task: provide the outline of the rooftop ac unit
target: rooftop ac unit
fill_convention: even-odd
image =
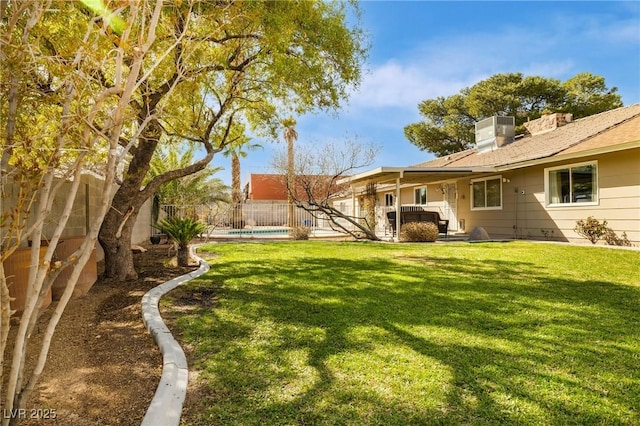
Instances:
[[[480,121],[475,124],[475,134],[476,144],[479,152],[483,152],[492,151],[512,141],[515,136],[515,118],[510,116],[494,116]]]

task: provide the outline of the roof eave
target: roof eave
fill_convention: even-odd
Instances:
[[[390,182],[399,178],[401,179],[409,175],[417,176],[422,175],[429,175],[441,177],[445,179],[449,177],[489,173],[494,173],[498,170],[494,167],[478,166],[470,167],[382,167],[374,169],[342,179],[337,184],[349,184],[354,185],[360,183],[371,181],[378,183]]]
[[[555,162],[571,160],[585,157],[622,151],[635,148],[640,148],[640,140],[609,146],[596,148],[588,150],[573,152],[562,154],[562,151],[545,157],[528,160],[496,167],[496,171],[503,171],[512,170],[541,165]]]

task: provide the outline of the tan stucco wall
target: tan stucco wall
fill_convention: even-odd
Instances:
[[[102,185],[102,180],[90,174],[82,175],[77,194],[75,198],[70,216],[64,229],[61,236],[62,239],[66,238],[79,237],[86,235],[89,225],[95,214],[95,206],[94,201],[99,195],[99,191]],[[51,238],[64,209],[71,184],[70,182],[64,182],[52,204],[51,212],[48,217],[43,230],[44,238]]]
[[[574,232],[576,221],[592,216],[601,221],[606,220],[609,225],[620,237],[624,231],[633,245],[640,245],[640,148],[617,153],[605,154],[498,173],[487,177],[499,176],[503,178],[502,189],[502,208],[498,210],[471,210],[470,179],[457,180],[457,214],[458,224],[464,220],[465,228],[459,230],[467,233],[477,226],[482,226],[492,238],[516,238],[578,242],[587,242],[584,238]],[[557,207],[546,206],[544,182],[545,168],[594,161],[598,161],[598,183],[599,199],[597,205],[577,205]],[[443,206],[443,197],[437,184],[429,185],[427,207],[436,209]],[[413,205],[413,188],[403,188],[401,192],[401,205]]]
[[[103,196],[103,180],[93,175],[86,174],[82,176],[82,181],[74,205],[73,212],[63,233],[63,237],[76,237],[85,235],[89,225],[96,216],[97,212],[98,204]],[[151,209],[152,201],[148,200],[142,206],[135,223],[132,236],[132,244],[139,244],[143,242],[147,242],[151,234]],[[54,209],[52,213],[52,217],[56,217],[57,212],[61,212],[64,205],[63,197],[58,197],[54,203]],[[101,247],[98,243],[98,260],[102,259],[104,255]],[[64,189],[60,194],[65,194]]]
[[[427,185],[427,205],[430,206],[435,205],[442,204],[443,200],[443,196],[442,192],[437,185]],[[414,193],[415,189],[425,186],[426,185],[414,185],[406,188],[402,188],[400,198],[401,205],[414,205]],[[391,191],[384,191],[379,199],[379,205],[384,205],[384,194],[391,193],[395,196],[395,190]]]
[[[470,179],[458,181],[458,217],[466,219],[466,228],[467,232],[476,226],[482,226],[493,237],[505,237],[582,242],[587,241],[573,231],[576,221],[592,215],[600,221],[607,220],[609,226],[620,236],[625,231],[631,243],[640,244],[640,149],[561,162],[519,170],[506,172],[500,175],[509,181],[503,183],[503,206],[502,210],[470,211]],[[544,180],[545,168],[585,162],[594,160],[598,161],[598,177],[599,199],[597,205],[577,205],[557,207],[546,207]]]
[[[149,237],[151,236],[152,230],[151,226],[152,220],[152,199],[149,199],[142,205],[134,226],[132,236],[132,244],[139,244],[145,242],[149,242]]]
[[[83,174],[76,198],[74,202],[71,214],[61,237],[61,239],[79,237],[86,235],[89,225],[96,216],[97,206],[102,196],[103,180],[91,174]],[[71,183],[64,183],[53,203],[51,213],[46,222],[43,231],[43,235],[46,240],[52,236],[66,203],[66,195]],[[151,199],[142,206],[135,225],[132,243],[137,244],[148,240],[151,233]],[[6,184],[5,189],[5,197],[2,201],[2,209],[3,213],[8,211],[15,206],[15,198],[18,192],[18,186]],[[97,243],[97,259],[101,260],[104,256],[101,247]],[[22,245],[27,246],[27,240]],[[27,223],[32,224],[32,219]]]

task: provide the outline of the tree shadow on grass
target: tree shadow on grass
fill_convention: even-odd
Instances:
[[[485,260],[472,261],[443,256],[424,260],[414,258],[357,260],[307,257],[294,264],[256,265],[246,271],[246,262],[226,262],[217,267],[213,278],[222,286],[223,298],[233,317],[216,319],[195,332],[221,336],[205,362],[216,396],[207,403],[215,407],[213,415],[222,423],[254,424],[264,422],[308,424],[478,424],[638,423],[637,409],[640,405],[640,377],[637,372],[640,289],[629,286],[597,281],[578,281],[551,275],[526,262]],[[438,396],[421,396],[384,393],[375,388],[388,379],[381,372],[361,373],[357,368],[377,370],[394,369],[394,358],[415,356],[426,365],[432,362],[443,375],[432,380],[443,389]],[[417,368],[409,363],[407,376],[397,380],[412,380]],[[380,347],[397,346],[397,351],[377,356]],[[288,277],[288,283],[273,283],[273,276]],[[433,387],[416,385],[417,392],[433,391]],[[361,364],[352,361],[372,354],[377,354]],[[366,379],[355,385],[361,374]],[[428,261],[427,269],[418,265]]]

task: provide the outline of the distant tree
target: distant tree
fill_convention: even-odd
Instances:
[[[298,133],[295,129],[296,124],[296,120],[291,117],[280,121],[284,128],[283,136],[287,144],[287,166],[286,173],[287,179],[286,183],[288,195],[288,213],[287,224],[290,228],[294,226],[294,200],[291,195],[292,193],[291,189],[294,181],[295,171],[295,160],[294,141],[296,141],[298,137]]]
[[[542,111],[561,108],[564,102],[565,94],[560,82],[556,79],[533,76],[524,77],[521,73],[496,74],[480,82],[463,92],[467,94],[464,101],[473,116],[483,118],[495,115],[516,117],[516,125],[520,125],[528,119],[538,118]]]
[[[426,100],[417,105],[423,120],[408,125],[403,129],[408,140],[421,149],[441,156],[464,150],[474,146],[474,122],[494,115],[515,117],[516,133],[520,134],[524,132],[523,124],[529,120],[539,118],[543,113],[561,112],[571,112],[575,119],[623,106],[616,87],[607,89],[604,78],[587,73],[580,73],[563,83],[555,79],[536,76],[524,76],[520,73],[505,73],[492,76],[452,96]]]
[[[248,138],[243,138],[236,143],[232,143],[227,146],[223,154],[226,156],[231,158],[231,175],[232,179],[231,194],[231,200],[233,204],[241,203],[243,198],[241,184],[241,166],[240,159],[247,157],[249,151],[252,151],[263,148],[261,144],[250,144]]]
[[[421,149],[433,152],[440,155],[461,151],[468,148],[474,137],[474,126],[477,116],[472,114],[465,102],[466,96],[461,93],[447,98],[443,97],[426,100],[420,103],[418,107],[424,119],[420,122],[411,124],[405,127],[404,132],[409,141]]]
[[[597,76],[589,73],[580,73],[563,83],[563,87],[566,91],[566,98],[564,111],[573,113],[575,118],[580,118],[622,106],[621,99],[616,87],[610,89],[606,87],[605,79],[601,76]]]
[[[240,159],[246,157],[249,152],[263,147],[259,144],[250,144],[249,139],[243,135],[234,142],[228,145],[223,154],[231,158],[231,175],[232,181],[231,192],[232,212],[231,225],[235,228],[244,228],[243,209],[243,194],[241,186],[241,166]]]
[[[334,200],[338,197],[345,197],[349,196],[351,189],[349,185],[340,183],[341,179],[353,174],[356,170],[372,165],[379,148],[370,144],[360,144],[353,141],[348,141],[338,144],[329,143],[323,146],[301,147],[297,149],[295,166],[293,172],[293,182],[286,186],[288,195],[294,205],[310,213],[314,218],[328,220],[333,229],[360,239],[379,240],[374,231],[374,226],[364,217],[360,217],[342,211],[334,205]],[[286,179],[287,171],[289,167],[288,156],[281,152],[272,159],[272,167]]]

